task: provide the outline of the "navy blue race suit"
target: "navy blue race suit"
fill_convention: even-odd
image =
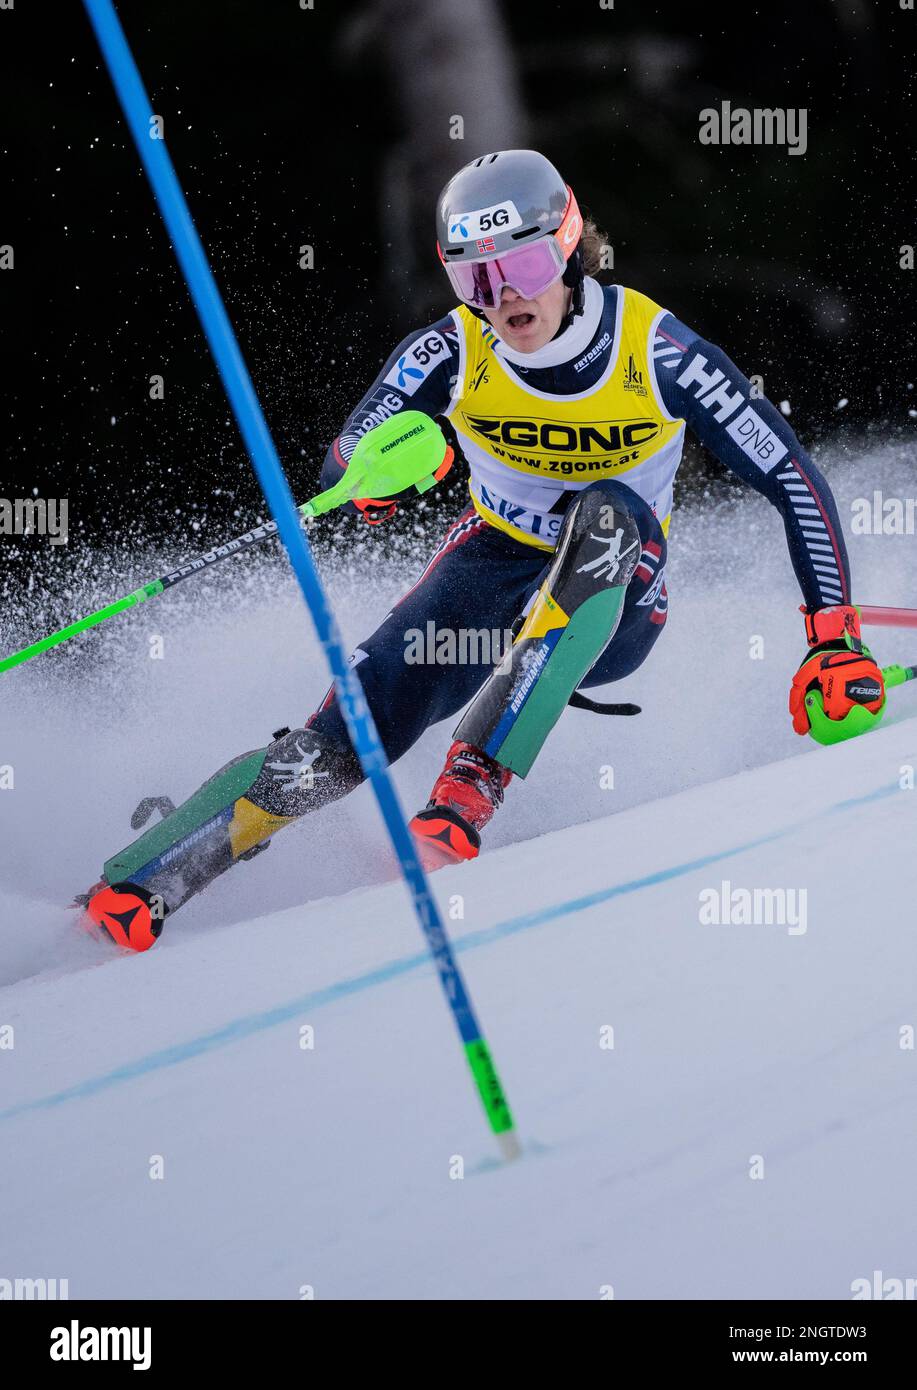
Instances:
[[[436,629],[509,630],[545,574],[551,555],[493,527],[471,506],[451,527],[412,588],[352,656],[390,762],[401,756],[430,725],[455,715],[470,701],[491,670],[482,664],[409,664],[405,658],[405,634],[434,624]],[[808,610],[850,602],[850,578],[844,540],[832,494],[784,416],[753,390],[750,381],[721,350],[667,312],[657,324],[651,352],[659,397],[670,417],[685,421],[699,439],[731,472],[768,499],[781,514],[792,564]],[[460,334],[452,314],[409,336],[395,349],[327,452],[321,480],[324,488],[336,482],[363,433],[405,407],[439,417],[447,412],[460,366]],[[640,532],[644,552],[627,594],[624,614],[614,639],[582,683],[585,688],[623,679],[644,661],[665,623],[668,599],[664,575],[667,545],[660,522],[648,504],[619,480]],[[555,341],[552,365],[529,365],[516,353],[506,366],[523,384],[549,396],[580,395],[603,377],[613,342],[620,286],[598,287],[590,281],[591,322],[578,319]],[[748,402],[785,451],[781,463],[767,472],[757,466],[728,427]],[[331,691],[309,724],[346,743],[348,737]],[[556,359],[566,337],[572,339],[570,355]],[[422,345],[436,341],[438,355],[432,360]]]

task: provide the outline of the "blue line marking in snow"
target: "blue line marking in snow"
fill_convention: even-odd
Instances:
[[[429,954],[425,951],[390,962],[373,970],[310,993],[276,1007],[232,1020],[221,1028],[155,1052],[50,1095],[22,1102],[0,1111],[0,1123],[26,1113],[50,1109],[70,1101],[88,1098],[118,1085],[179,1064],[270,1029],[301,1015],[386,983],[424,967],[432,967]],[[498,923],[465,936],[453,945],[457,954],[475,950],[529,929],[672,880],[786,837],[813,822],[805,820],[739,845],[661,869],[637,879],[612,886]],[[832,805],[813,820],[877,801],[898,792],[897,783]]]

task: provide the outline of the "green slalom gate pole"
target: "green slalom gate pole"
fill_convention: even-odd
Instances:
[[[375,796],[400,865],[417,916],[464,1047],[466,1058],[487,1118],[506,1158],[521,1152],[508,1103],[400,806],[375,724],[356,672],[350,666],[280,461],[233,330],[164,142],[149,139],[155,116],[111,0],[83,0],[125,115],[257,476],[305,600],[330,667],[348,734]]]
[[[413,488],[422,493],[431,488],[451,463],[451,455],[439,425],[419,411],[406,411],[374,428],[359,440],[346,470],[335,486],[316,495],[297,509],[304,523],[358,498],[385,498]],[[194,576],[279,534],[276,521],[270,521],[188,562],[119,599],[8,656],[0,658],[0,673],[6,672],[133,607]]]

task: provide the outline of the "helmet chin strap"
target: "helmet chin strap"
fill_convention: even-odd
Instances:
[[[582,314],[585,306],[584,267],[581,247],[577,246],[570,258],[562,277],[563,284],[572,290],[569,308],[552,340],[557,339],[571,326],[576,317]]]

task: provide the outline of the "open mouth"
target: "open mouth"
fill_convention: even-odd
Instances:
[[[527,312],[510,315],[507,320],[508,326],[514,329],[520,329],[527,326],[534,321],[534,314]]]

